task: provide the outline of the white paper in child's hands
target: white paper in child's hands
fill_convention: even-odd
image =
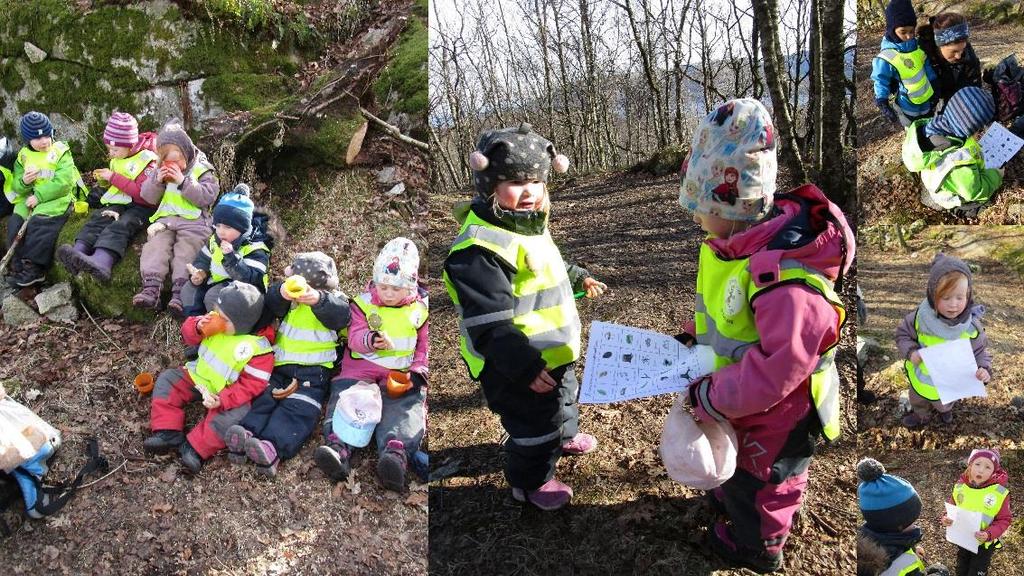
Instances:
[[[967,510],[945,502],[946,516],[953,520],[953,524],[946,528],[946,540],[976,554],[980,545],[973,534],[980,529],[982,518],[981,512]]]
[[[583,380],[579,402],[587,404],[608,403],[683,391],[692,382],[713,371],[715,358],[710,347],[696,345],[689,349],[670,336],[652,331],[597,321],[591,323]]]
[[[1024,144],[1024,140],[1013,133],[997,122],[994,122],[980,139],[979,143],[982,149],[986,168],[999,168],[1015,156]]]
[[[919,353],[939,394],[939,399],[945,404],[964,398],[978,396],[983,397],[988,396],[984,384],[976,378],[977,367],[970,340],[962,338],[919,349]]]

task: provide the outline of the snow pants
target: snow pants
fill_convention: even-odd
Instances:
[[[105,249],[116,254],[119,260],[123,258],[128,246],[135,235],[149,224],[149,217],[154,213],[155,209],[146,207],[132,203],[124,205],[109,205],[93,211],[89,219],[80,231],[76,238],[76,242],[81,242],[91,249]],[[112,211],[120,215],[117,219],[102,215],[106,211]]]
[[[161,372],[155,384],[151,404],[151,430],[155,432],[164,430],[183,431],[185,422],[184,406],[191,402],[202,401],[202,396],[184,368],[173,368]],[[250,403],[228,410],[224,410],[218,407],[207,411],[204,417],[187,435],[187,441],[205,461],[225,447],[224,436],[228,428],[239,423],[250,410]]]
[[[183,284],[188,281],[189,275],[186,265],[191,264],[196,255],[212,233],[212,229],[207,219],[189,220],[178,217],[165,217],[157,221],[165,224],[167,228],[155,234],[144,244],[140,258],[140,268],[143,285],[162,285],[169,271],[174,283]]]
[[[240,425],[250,431],[258,438],[269,441],[275,446],[279,458],[283,461],[295,456],[305,441],[314,431],[322,413],[322,405],[329,383],[329,370],[321,366],[304,366],[292,364],[275,366],[268,388],[252,403],[251,411],[241,420]],[[299,383],[298,390],[280,400],[274,399],[272,389],[288,387],[294,377]]]
[[[389,440],[396,439],[403,443],[407,457],[407,461],[412,462],[414,454],[418,451],[425,431],[426,409],[426,386],[418,386],[397,398],[389,397],[383,387],[381,392],[382,400],[382,411],[381,420],[375,428],[374,435],[378,454],[383,453]],[[325,442],[341,443],[337,436],[332,435],[333,415],[341,392],[361,381],[357,379],[338,377],[331,382],[329,400],[322,430]]]

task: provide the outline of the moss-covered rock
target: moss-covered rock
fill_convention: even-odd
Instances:
[[[655,152],[649,159],[634,166],[631,171],[637,172],[644,171],[656,176],[661,176],[678,172],[688,151],[688,147],[681,145],[674,145],[662,149]]]
[[[428,42],[428,29],[422,20],[414,17],[409,19],[406,27],[393,48],[390,60],[374,84],[374,91],[379,102],[396,111],[408,114],[414,118],[421,118],[425,120],[428,102],[427,50]]]

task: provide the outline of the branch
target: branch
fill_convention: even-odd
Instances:
[[[364,117],[378,125],[385,131],[401,141],[414,146],[425,151],[429,151],[429,146],[428,144],[405,135],[396,127],[382,120],[360,106],[359,110]]]

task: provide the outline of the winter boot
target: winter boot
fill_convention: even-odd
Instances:
[[[155,310],[159,306],[162,281],[150,278],[144,278],[141,291],[133,296],[132,303],[135,307]]]
[[[562,445],[562,449],[563,455],[581,455],[589,453],[595,450],[598,444],[597,439],[592,435],[584,433],[577,433],[574,437]]]
[[[181,431],[171,430],[163,430],[161,431],[154,431],[153,435],[146,439],[143,444],[144,450],[149,453],[160,454],[168,453],[178,449],[181,444],[185,442],[185,436]]]
[[[378,476],[383,486],[387,489],[398,492],[402,491],[405,486],[405,474],[407,467],[407,456],[403,444],[400,440],[390,439],[387,444],[384,451],[379,458],[377,468]]]
[[[5,283],[12,288],[18,289],[15,283],[15,277],[21,274],[21,260],[13,257],[9,262],[8,267],[5,273]]]
[[[343,443],[330,443],[328,444],[319,446],[314,452],[314,460],[318,467],[333,481],[342,481],[346,480],[351,470],[350,457],[350,451],[347,445]]]
[[[245,450],[246,454],[257,466],[257,472],[270,477],[276,476],[276,472],[279,459],[277,455],[276,449],[270,441],[260,439],[253,436],[247,439],[245,443]]]
[[[572,488],[556,479],[553,478],[535,490],[529,491],[520,488],[512,487],[512,499],[521,502],[528,502],[540,509],[546,511],[558,510],[569,503],[573,495]]]
[[[69,244],[62,244],[57,248],[56,253],[57,258],[69,273],[76,276],[81,272],[78,258],[85,255],[76,250],[76,248]]]
[[[175,279],[172,284],[171,297],[167,305],[167,311],[173,316],[178,319],[184,319],[184,306],[180,295],[182,288],[187,280],[188,279]]]
[[[100,282],[105,283],[110,281],[112,274],[112,268],[116,263],[119,257],[113,252],[103,248],[97,248],[92,256],[88,256],[82,255],[78,260],[80,271],[86,272],[92,275]]]
[[[247,459],[245,448],[247,440],[252,437],[252,433],[244,428],[240,425],[233,425],[227,429],[224,440],[228,450],[228,460],[234,464],[244,464]]]
[[[765,550],[758,550],[741,547],[735,542],[727,525],[723,522],[716,522],[710,532],[710,547],[718,556],[734,565],[747,568],[759,574],[766,574],[781,570],[783,562],[783,556],[782,551],[772,554]]]
[[[21,274],[15,277],[15,285],[20,288],[25,288],[37,285],[45,282],[45,271],[39,266],[30,260],[26,259],[22,261]]]
[[[199,474],[201,471],[204,463],[202,458],[189,442],[185,441],[180,445],[179,452],[182,463],[193,475]]]

